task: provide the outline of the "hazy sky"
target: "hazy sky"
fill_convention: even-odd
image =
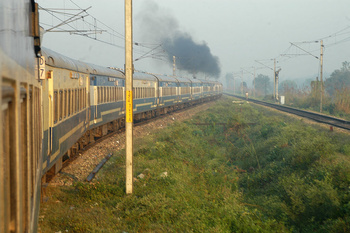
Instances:
[[[172,37],[176,33],[190,37],[194,42],[203,47],[207,46],[214,58],[218,59],[222,78],[227,73],[241,73],[241,68],[253,72],[252,66],[259,68],[264,67],[257,60],[272,68],[274,57],[278,61],[277,66],[281,68],[280,79],[293,79],[319,76],[319,60],[290,44],[289,42],[315,41],[324,38],[324,67],[325,79],[336,69],[340,68],[343,61],[350,61],[350,5],[348,0],[133,0],[134,26],[134,40],[142,46],[134,46],[134,59],[141,57],[161,43],[164,36]],[[124,42],[122,38],[124,31],[124,1],[98,0],[38,0],[39,5],[44,8],[65,8],[66,13],[73,13],[69,9],[85,8],[92,7],[87,12],[97,19],[96,24],[92,18],[86,17],[85,21],[112,32],[113,28],[115,37],[106,32],[95,35],[97,39],[117,46],[110,45],[84,37],[61,32],[49,32],[44,35],[43,46],[47,47],[72,58],[104,66],[113,66],[122,68],[124,64]],[[172,64],[166,61],[165,52],[162,57],[153,54],[153,58],[145,58],[135,61],[135,69],[156,73],[172,74]],[[42,26],[47,29],[58,24],[57,15],[53,16],[44,11],[40,11]],[[320,52],[320,43],[298,43],[296,44],[319,58]],[[71,23],[72,27],[66,26],[60,28],[67,30],[77,30],[89,29],[81,20]],[[257,74],[261,73],[272,77],[273,73],[269,68],[256,70]],[[244,77],[250,86],[252,75],[245,72]],[[162,50],[162,45],[148,55]],[[294,54],[288,57],[284,54]],[[184,71],[177,71],[185,75]]]

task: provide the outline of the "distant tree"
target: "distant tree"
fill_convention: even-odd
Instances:
[[[266,95],[272,92],[272,87],[273,87],[271,83],[270,84],[270,79],[269,77],[265,75],[259,74],[255,79],[255,85],[256,95],[259,96]]]
[[[350,63],[346,61],[342,63],[342,67],[341,68],[334,71],[330,76],[330,78],[326,79],[325,84],[324,82],[326,92],[332,97],[334,98],[336,93],[341,90],[345,88],[349,88],[350,86]]]
[[[294,93],[292,94],[296,93],[297,89],[297,85],[295,81],[291,80],[286,80],[282,81],[279,85],[279,92],[281,95],[289,93],[289,94]]]
[[[226,85],[227,89],[233,89],[233,74],[231,73],[226,73],[225,77]]]
[[[346,114],[350,114],[350,63],[346,61],[344,61],[341,68],[334,71],[330,76],[324,83],[325,91],[327,92],[324,94],[329,94],[331,98],[333,104],[335,104],[331,106],[335,106],[335,110]]]

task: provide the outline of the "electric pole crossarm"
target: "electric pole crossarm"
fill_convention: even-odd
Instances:
[[[51,28],[46,30],[48,32],[56,28],[69,23],[77,20],[81,18],[79,18],[73,19],[78,16],[82,13],[87,11],[87,10],[91,8],[92,7],[90,7],[86,9],[81,11],[78,13],[69,18],[61,23]],[[85,16],[80,16],[83,17]]]
[[[243,68],[241,68],[242,70],[250,74],[255,75],[253,73]]]
[[[254,61],[256,62],[271,70],[272,70],[274,69],[256,60]]]
[[[316,59],[320,59],[318,57],[312,54],[299,46],[295,45],[294,43],[290,42],[290,44],[296,47],[310,55],[316,58]]]

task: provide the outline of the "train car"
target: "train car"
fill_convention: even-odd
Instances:
[[[178,108],[182,109],[184,107],[189,105],[191,100],[191,82],[189,79],[180,77],[175,77],[175,78],[178,82],[178,90],[177,94],[178,98],[177,97],[178,104]]]
[[[203,98],[206,98],[210,100],[213,99],[214,96],[218,95],[218,91],[217,93],[216,88],[217,83],[216,81],[206,80],[202,80],[203,86]]]
[[[123,72],[119,70],[106,68],[90,64],[90,95],[89,99],[90,107],[90,118],[89,131],[86,133],[84,141],[93,142],[95,137],[100,137],[106,135],[109,131],[113,131],[118,129],[124,125],[125,107],[125,77]]]
[[[84,63],[73,60],[48,49],[42,48],[42,58],[45,62],[45,76],[42,82],[43,126],[43,166],[42,164],[44,174],[53,175],[57,173],[62,167],[62,156],[67,153],[82,136],[86,131],[89,126],[90,119],[89,114],[88,98],[90,90],[89,85],[90,81],[89,72],[89,67]],[[44,176],[44,183],[46,177]]]
[[[199,80],[194,78],[190,78],[191,84],[191,98],[192,102],[198,103],[202,97],[203,88],[202,86],[202,82]]]
[[[206,80],[199,80],[201,81],[202,89],[202,98],[206,99],[207,98],[211,96],[211,91],[212,83],[210,81]]]
[[[156,116],[159,103],[159,91],[158,93],[159,82],[158,78],[154,75],[140,72],[135,72],[133,75],[133,103],[134,121],[138,121],[142,119],[148,119],[152,117]]]
[[[62,164],[65,160],[74,155],[82,148],[92,142],[97,138],[106,135],[109,131],[113,131],[123,126],[125,110],[125,99],[124,95],[125,87],[125,79],[124,74],[120,71],[78,61],[67,57],[48,49],[43,48],[43,57],[42,58],[45,62],[45,78],[42,82],[43,92],[43,120],[44,130],[43,157],[43,182],[57,173],[62,168]]]
[[[214,90],[215,96],[219,97],[221,96],[223,91],[223,87],[222,83],[218,82],[219,81],[214,81]]]
[[[178,101],[177,92],[178,94],[178,89],[179,83],[178,85],[178,80],[173,77],[162,75],[155,75],[159,81],[159,108],[160,114],[164,114],[175,109],[177,105]]]
[[[37,6],[34,1],[24,0],[9,1],[5,0],[0,0],[0,13],[2,20],[0,20],[0,85],[1,106],[0,123],[2,129],[0,139],[0,232],[4,233],[15,232],[37,232],[37,223],[40,200],[42,131],[41,118],[41,90],[38,73],[34,71],[38,61],[36,57],[40,51],[40,38],[38,20]]]

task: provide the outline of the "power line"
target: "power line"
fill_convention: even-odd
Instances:
[[[64,9],[64,11],[80,11],[77,13],[70,13],[62,12],[62,9],[56,8],[46,8],[40,7],[41,10],[43,10],[60,22],[55,26],[44,23],[41,24],[52,27],[47,30],[47,32],[64,32],[69,33],[72,35],[76,35],[83,36],[90,39],[109,45],[122,49],[125,49],[124,45],[119,45],[114,42],[113,38],[124,40],[125,39],[124,35],[120,33],[96,18],[86,11],[92,7],[84,9],[74,2],[75,1],[70,0],[71,3],[75,5],[78,9]],[[134,53],[142,55],[139,59],[143,58],[147,58],[162,59],[159,55],[160,53],[164,53],[164,51],[158,52],[151,54],[149,54],[161,45],[154,43],[144,43],[134,42],[134,45],[143,48],[150,49],[150,51],[143,51],[139,49],[134,49]],[[79,30],[70,23],[81,20],[83,24],[87,25],[88,29]],[[97,33],[102,34],[102,31],[110,36],[110,41],[103,39],[99,39],[96,35]],[[67,20],[63,20],[55,15],[61,15],[70,17]],[[95,22],[93,23],[86,20],[89,16]],[[68,30],[61,27],[65,25],[73,30]],[[104,28],[97,26],[97,22],[105,27]],[[82,13],[86,13],[82,16],[78,16]],[[94,34],[94,37],[90,36]],[[156,48],[153,47],[156,46]]]

